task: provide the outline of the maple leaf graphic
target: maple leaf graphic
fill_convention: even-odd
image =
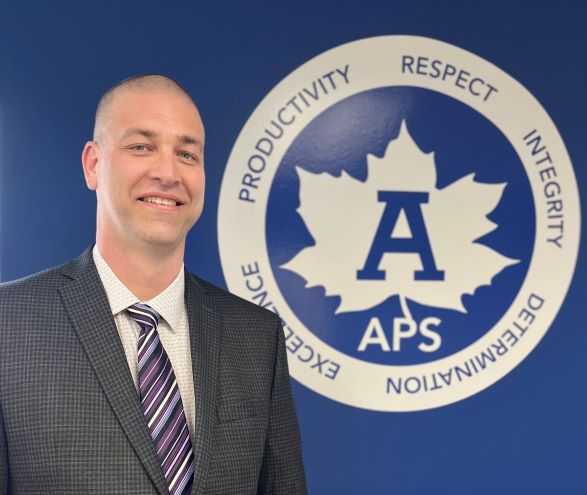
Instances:
[[[341,296],[336,313],[365,310],[374,307],[392,296],[399,296],[405,316],[410,317],[405,298],[427,306],[449,309],[467,313],[462,301],[463,294],[473,294],[478,287],[491,284],[492,279],[507,266],[515,264],[520,260],[511,259],[476,241],[498,226],[486,217],[498,206],[506,184],[490,184],[475,182],[473,173],[461,178],[442,189],[436,188],[436,169],[433,152],[423,153],[409,134],[406,124],[402,122],[397,138],[390,141],[383,158],[367,155],[368,174],[365,182],[355,179],[343,171],[339,178],[327,173],[313,173],[297,167],[300,184],[298,211],[315,242],[313,246],[305,247],[281,267],[299,274],[306,282],[306,287],[324,286],[327,296]],[[385,208],[385,203],[378,201],[378,191],[428,192],[428,202],[420,205],[436,267],[444,272],[443,280],[416,280],[415,272],[423,268],[419,253],[385,253],[377,268],[386,272],[383,280],[359,280],[356,272],[364,266]],[[411,229],[403,209],[391,233],[391,238],[411,238]]]

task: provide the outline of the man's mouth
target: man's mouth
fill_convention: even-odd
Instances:
[[[158,204],[158,205],[175,206],[180,206],[184,203],[171,199],[163,198],[160,197],[150,196],[149,197],[145,197],[139,198],[139,200],[144,202]]]

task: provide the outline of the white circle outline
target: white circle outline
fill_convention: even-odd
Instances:
[[[264,280],[264,287],[283,319],[305,343],[325,357],[340,364],[342,368],[334,381],[324,377],[291,354],[288,359],[292,376],[307,387],[324,396],[347,405],[378,411],[414,411],[439,407],[465,399],[494,384],[525,359],[550,327],[565,297],[572,279],[578,253],[580,228],[580,210],[577,184],[566,148],[553,122],[540,104],[522,85],[491,63],[465,50],[438,40],[413,36],[380,36],[347,43],[320,54],[293,71],[268,93],[249,118],[236,141],[225,169],[219,198],[218,217],[218,234],[221,263],[228,289],[250,301],[252,294],[245,286],[240,267],[256,261]],[[416,365],[396,366],[369,363],[344,354],[318,339],[294,314],[281,294],[273,275],[267,254],[265,234],[265,211],[274,175],[287,148],[303,128],[329,106],[349,96],[382,86],[411,86],[429,89],[451,96],[478,111],[500,129],[515,149],[527,173],[536,208],[536,237],[528,272],[518,294],[500,320],[482,337],[466,348],[442,359]],[[309,108],[289,129],[290,139],[277,142],[263,174],[254,204],[245,204],[237,199],[246,162],[262,132],[278,109],[305,84],[323,75],[327,69],[350,64],[349,77],[351,82]],[[537,318],[523,338],[494,364],[467,380],[417,394],[397,396],[387,393],[385,385],[389,376],[400,378],[431,376],[465,362],[481,352],[515,319],[528,295],[535,292],[546,300]],[[563,186],[565,218],[564,248],[556,252],[544,240],[547,233],[545,201],[541,201],[541,183],[534,164],[523,145],[522,137],[534,128],[538,129],[557,167],[558,180]],[[457,87],[425,76],[401,73],[398,64],[402,55],[423,56],[444,61],[491,82],[498,90],[486,102]]]

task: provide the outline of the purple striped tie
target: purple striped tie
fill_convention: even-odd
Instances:
[[[139,393],[143,411],[171,494],[180,495],[190,493],[194,474],[194,456],[180,393],[170,360],[159,339],[157,327],[161,317],[155,310],[147,305],[138,303],[127,308],[127,312],[140,327],[140,333],[138,343],[138,371]]]

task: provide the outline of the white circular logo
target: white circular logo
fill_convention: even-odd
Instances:
[[[527,356],[550,327],[564,299],[575,268],[580,235],[580,213],[577,186],[570,160],[558,131],[544,109],[522,85],[490,63],[462,49],[436,40],[410,36],[382,36],[345,44],[321,54],[291,73],[265,97],[243,128],[229,158],[221,188],[218,221],[220,255],[226,281],[231,292],[278,313],[283,320],[291,375],[322,396],[353,406],[380,411],[410,411],[434,408],[467,398],[501,379]]]

